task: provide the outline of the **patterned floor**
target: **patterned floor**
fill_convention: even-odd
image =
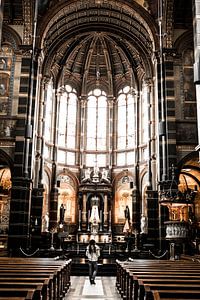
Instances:
[[[96,277],[96,283],[95,285],[91,285],[88,277],[80,276],[81,277],[76,276],[72,276],[71,279],[71,286],[69,291],[64,299],[67,300],[83,300],[87,299],[92,300],[99,300],[97,299],[106,300],[114,300],[121,299],[119,295],[116,290],[115,285],[116,278],[114,277]]]

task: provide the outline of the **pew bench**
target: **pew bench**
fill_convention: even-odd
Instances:
[[[23,297],[1,297],[0,295],[0,300],[24,300],[27,298]]]
[[[200,280],[200,271],[196,272],[189,271],[185,270],[173,270],[167,271],[169,270],[164,270],[154,269],[156,270],[146,271],[132,271],[128,272],[128,274],[124,279],[121,284],[120,295],[121,293],[122,298],[127,299],[131,299],[133,293],[135,299],[137,299],[138,295],[139,286],[138,282],[138,278],[143,279],[144,275],[145,276],[150,279],[151,278],[160,278],[160,276],[166,278],[167,275],[170,278],[180,278],[180,276],[185,276],[185,278],[193,278],[189,276],[196,276],[197,280],[199,278]]]
[[[24,281],[22,282],[10,280],[9,281],[5,279],[3,280],[5,281],[0,281],[0,288],[5,288],[9,289],[10,287],[14,288],[18,288],[35,289],[36,291],[37,296],[38,294],[38,299],[47,300],[48,298],[48,288],[47,283],[36,280],[34,282]]]
[[[26,259],[16,258],[6,258],[2,257],[2,260],[0,257],[0,286],[4,284],[8,284],[8,280],[6,283],[6,278],[12,278],[12,281],[15,286],[28,285],[32,286],[42,284],[42,289],[41,296],[44,300],[48,299],[53,300],[62,299],[66,293],[69,288],[70,282],[71,260],[65,261],[58,261],[47,259],[30,258]],[[11,285],[11,279],[9,279],[9,285]]]
[[[10,270],[1,270],[0,268],[0,278],[4,278],[5,281],[7,277],[15,278],[19,278],[21,277],[25,282],[26,278],[31,278],[35,281],[42,277],[47,276],[49,280],[48,291],[49,299],[59,299],[60,297],[60,292],[62,295],[61,288],[62,283],[59,279],[57,272],[53,271],[55,272],[44,270],[46,271],[38,270],[18,270],[14,268]]]
[[[171,285],[173,289],[175,285],[176,288],[180,286],[185,288],[186,287],[191,287],[191,285],[198,285],[199,290],[200,288],[200,276],[199,279],[189,279],[191,278],[185,279],[179,279],[179,277],[175,277],[173,278],[157,278],[153,279],[151,278],[143,279],[145,278],[139,279],[138,278],[138,283],[139,287],[138,292],[138,299],[140,299],[140,300],[145,298],[146,289],[144,288],[148,286],[148,289],[153,289],[153,287],[156,287],[156,289],[161,286],[161,287],[165,287],[167,284],[168,286]],[[194,290],[196,288],[195,286]]]
[[[142,285],[138,283],[139,279],[144,280],[144,276],[148,281],[148,279],[152,279],[156,280],[169,278],[170,279],[178,280],[183,279],[188,280],[188,278],[193,279],[200,280],[200,264],[198,265],[191,261],[174,261],[162,261],[150,260],[146,261],[142,260],[136,260],[129,262],[122,262],[116,261],[117,265],[117,271],[116,286],[122,298],[127,300],[132,299],[137,299],[138,295],[144,300],[144,295],[141,293],[142,289]],[[156,281],[153,283],[156,285]],[[148,284],[153,284],[152,282]],[[161,284],[164,285],[164,283]]]
[[[38,298],[37,290],[33,289],[19,288],[8,288],[10,289],[4,288],[0,288],[0,293],[1,297],[6,297],[11,300],[12,300],[13,297],[24,297],[24,299],[29,300],[39,300],[42,298]]]
[[[186,291],[198,292],[200,296],[200,286],[198,283],[197,285],[193,284],[174,284],[170,283],[172,284],[163,284],[165,285],[159,284],[144,284],[144,288],[145,292],[144,295],[139,295],[139,299],[142,300],[153,300],[153,295],[152,291],[154,290],[158,290],[160,291],[165,290],[165,291],[169,290],[171,294],[172,293],[175,291],[180,290],[184,292]]]
[[[188,299],[186,300],[196,299],[200,300],[200,291],[184,290],[156,290],[152,291],[153,300],[181,300]]]

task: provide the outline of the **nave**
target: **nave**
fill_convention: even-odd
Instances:
[[[85,276],[71,276],[71,286],[67,294],[66,295],[65,300],[82,300],[86,299],[95,300],[99,299],[104,300],[114,300],[121,299],[115,287],[116,279],[115,277],[103,277],[97,276],[95,282],[96,280],[96,285],[91,285],[89,281],[89,278]]]

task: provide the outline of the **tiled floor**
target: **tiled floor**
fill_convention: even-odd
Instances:
[[[114,277],[96,277],[96,285],[91,285],[88,277],[80,276],[81,277],[75,276],[71,276],[71,286],[69,291],[64,299],[67,300],[83,300],[87,299],[92,300],[99,300],[97,299],[106,300],[114,300],[121,299],[119,295],[116,290],[115,285],[116,278]]]

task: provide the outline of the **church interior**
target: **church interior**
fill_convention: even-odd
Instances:
[[[131,259],[179,261],[183,257],[200,257],[200,66],[200,2],[196,0],[128,0],[0,0],[0,258],[13,257],[49,258],[62,257],[76,261],[85,258],[85,250],[90,240],[94,239],[101,249],[101,258],[108,261],[106,272],[120,272],[120,264],[111,268],[111,261]],[[130,290],[121,297],[130,300]],[[123,293],[117,276],[119,290]]]

